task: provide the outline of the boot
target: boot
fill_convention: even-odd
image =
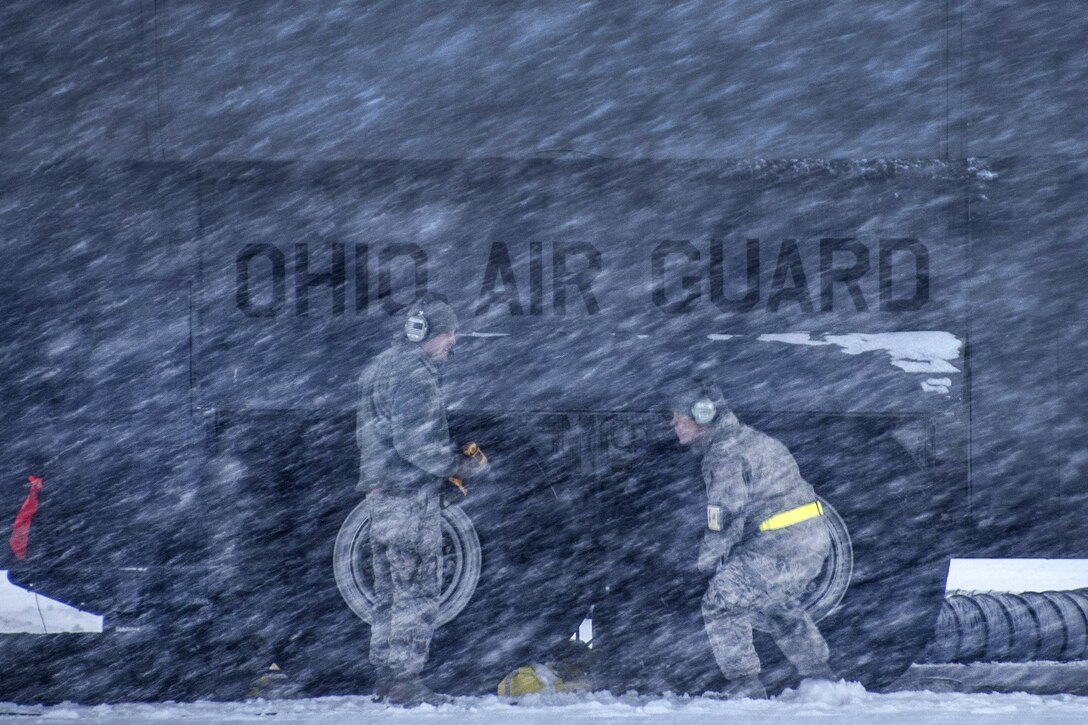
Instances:
[[[382,700],[387,700],[395,682],[395,678],[391,670],[380,666],[377,670],[373,688],[373,692],[375,699]]]
[[[757,674],[728,679],[725,686],[721,691],[704,693],[708,697],[714,699],[730,700],[745,699],[767,699],[767,693]]]
[[[386,702],[404,707],[414,707],[425,704],[437,706],[453,702],[453,698],[444,694],[436,693],[424,684],[417,675],[391,681],[388,691],[384,698]]]

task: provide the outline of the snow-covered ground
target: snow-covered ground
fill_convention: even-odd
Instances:
[[[789,690],[771,701],[722,702],[707,698],[594,694],[533,696],[514,702],[493,697],[459,698],[454,705],[406,710],[382,705],[365,696],[233,703],[205,702],[84,706],[69,704],[47,707],[0,705],[0,722],[58,723],[79,720],[114,724],[203,722],[208,723],[257,722],[294,723],[512,723],[516,725],[561,725],[567,723],[701,723],[713,721],[741,725],[799,721],[843,724],[958,723],[971,724],[996,723],[1038,724],[1088,723],[1088,662],[1050,663],[1023,663],[915,665],[885,694],[869,693],[856,683],[806,683],[798,690]],[[953,559],[946,588],[950,591],[1030,591],[1088,588],[1088,560],[1041,560]],[[580,634],[585,641],[592,638],[591,622],[585,621]],[[7,579],[0,571],[0,585]]]
[[[947,592],[1031,592],[1064,591],[1088,588],[1088,559],[1021,559],[952,558],[946,585]]]
[[[5,706],[10,716],[0,720],[43,723],[79,720],[116,724],[193,722],[356,723],[511,723],[515,725],[558,725],[564,723],[624,724],[653,723],[699,724],[713,722],[746,725],[799,721],[850,725],[858,723],[939,723],[966,724],[1003,723],[1056,725],[1088,722],[1088,698],[1068,695],[1041,696],[1024,694],[969,694],[920,692],[868,693],[857,683],[804,683],[799,690],[788,690],[772,701],[722,702],[705,698],[613,696],[604,694],[531,697],[514,704],[494,697],[464,698],[441,708],[425,707],[408,710],[387,707],[363,697],[237,703],[147,704],[84,706],[63,705],[47,708]]]

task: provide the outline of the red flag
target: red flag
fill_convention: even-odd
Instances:
[[[28,548],[29,532],[32,519],[38,508],[38,493],[42,489],[43,479],[32,475],[27,477],[31,485],[29,493],[14,521],[10,544],[12,550],[17,559],[22,560],[26,558]]]

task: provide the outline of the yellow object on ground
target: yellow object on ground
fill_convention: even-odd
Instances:
[[[586,688],[582,683],[566,683],[548,666],[540,664],[519,667],[509,674],[499,683],[497,690],[498,696],[511,697],[519,697],[531,694],[546,694],[570,692]]]
[[[785,528],[819,516],[823,515],[823,509],[819,500],[785,511],[770,517],[759,524],[758,531],[763,532]]]
[[[294,696],[297,692],[297,687],[282,670],[278,664],[272,663],[270,667],[259,677],[254,681],[246,699],[264,699],[268,700],[285,698]]]

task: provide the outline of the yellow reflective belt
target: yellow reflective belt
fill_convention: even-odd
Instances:
[[[823,508],[818,500],[810,503],[779,513],[768,518],[759,525],[758,530],[761,532],[785,528],[810,519],[823,515]]]

